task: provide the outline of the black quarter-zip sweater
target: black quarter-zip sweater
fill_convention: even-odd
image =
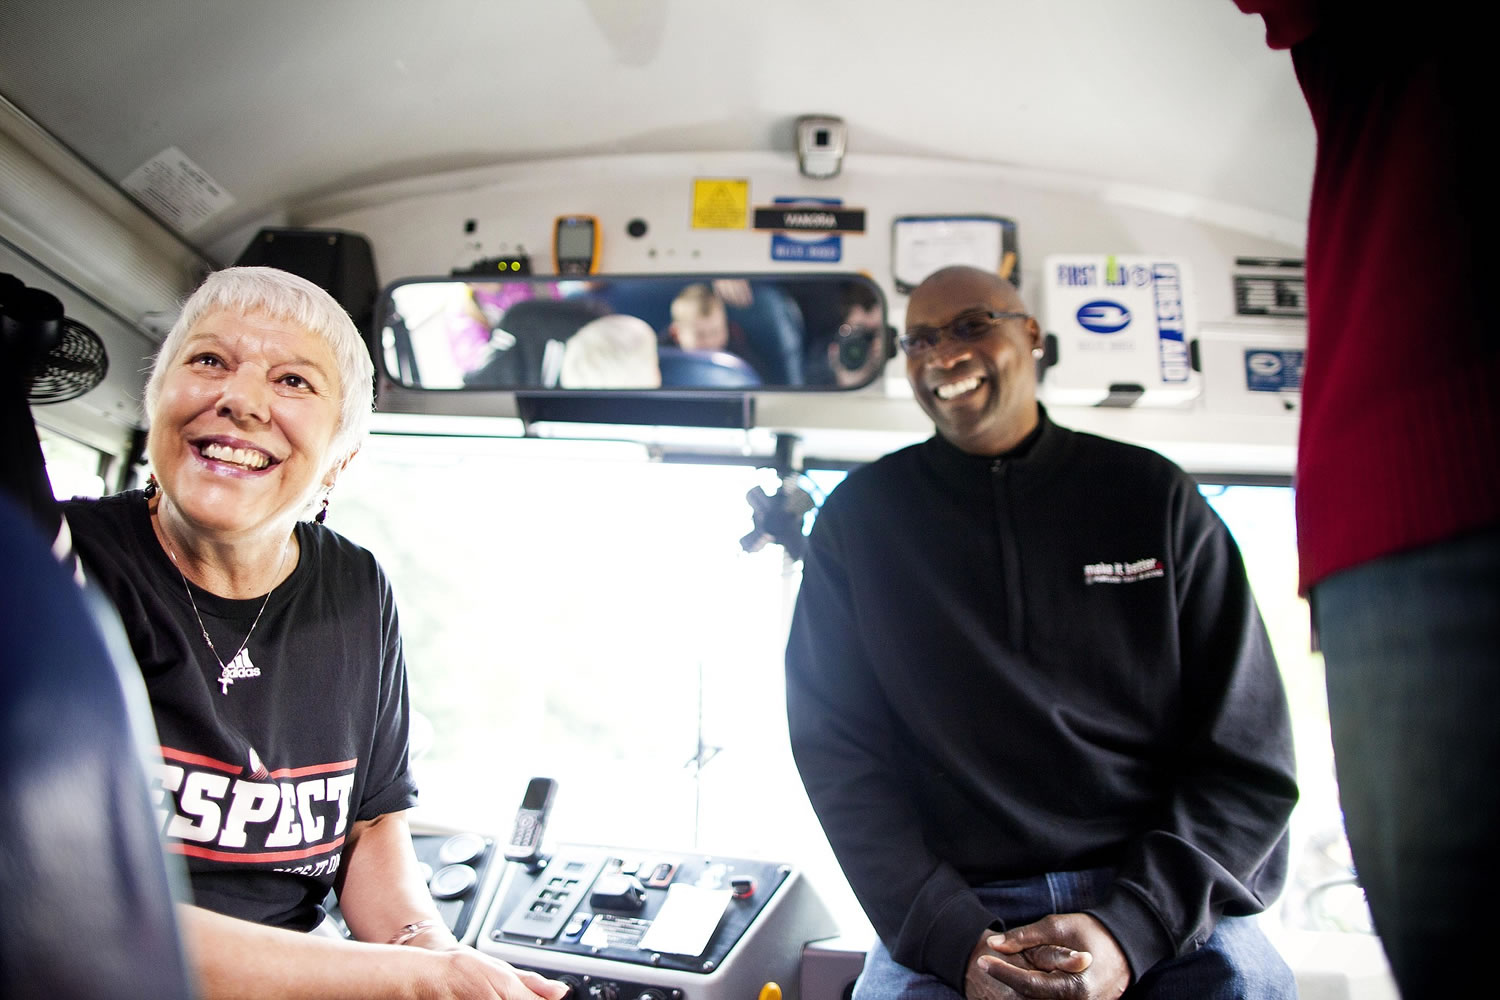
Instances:
[[[1093,911],[1121,944],[1136,978],[1164,958],[1190,952],[1208,939],[1219,916],[1258,913],[1279,894],[1287,868],[1286,824],[1296,797],[1291,730],[1282,682],[1233,539],[1187,475],[1156,452],[1056,426],[1042,412],[1040,428],[1016,451],[996,458],[970,456],[938,436],[854,471],[827,499],[814,525],[786,655],[788,712],[793,750],[812,803],[856,895],[894,959],[962,990],[966,960],[991,920],[970,887],[1051,872],[1110,866],[1118,873],[1111,896]]]

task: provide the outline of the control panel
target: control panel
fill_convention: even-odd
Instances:
[[[559,854],[553,857],[513,906],[500,929],[491,933],[500,941],[507,935],[544,941],[555,939],[565,927],[582,929],[582,924],[572,921],[572,917],[601,870],[604,859],[598,855],[576,856]],[[577,930],[567,936],[576,936]]]
[[[511,865],[474,943],[478,949],[513,964],[568,983],[578,1000],[741,1000],[757,996],[765,982],[776,982],[789,1000],[796,1000],[802,946],[838,933],[831,916],[798,870],[787,864],[693,853],[562,844],[530,867]]]
[[[412,843],[437,910],[456,938],[462,942],[471,941],[498,874],[496,869],[505,863],[496,859],[495,838],[469,832],[421,832],[413,831]],[[323,904],[338,931],[345,936],[350,936],[332,893]]]
[[[567,1000],[684,1000],[683,990],[675,987],[664,987],[613,975],[598,975],[582,974],[537,966],[527,966],[548,978],[567,984],[571,991]]]

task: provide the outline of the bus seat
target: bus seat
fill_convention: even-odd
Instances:
[[[5,927],[0,934],[0,996],[185,1000],[192,995],[176,922],[173,889],[187,885],[180,867],[164,854],[148,788],[145,761],[156,747],[144,690],[118,618],[102,594],[79,587],[55,560],[34,524],[6,494],[0,491],[0,549],[8,554],[5,590],[0,605],[0,857],[0,898],[6,901]]]
[[[549,341],[563,343],[585,324],[609,311],[607,306],[593,299],[578,298],[574,299],[530,299],[516,302],[506,311],[498,326],[516,339],[511,349],[498,352],[483,366],[464,377],[464,385],[475,388],[554,388],[555,384],[548,384],[543,376],[543,361]]]
[[[760,385],[760,379],[751,365],[736,355],[721,351],[686,351],[675,347],[663,346],[658,348],[658,358],[663,387],[748,388]]]
[[[803,363],[805,331],[802,313],[796,301],[775,285],[757,281],[751,281],[752,301],[746,306],[726,306],[727,317],[745,330],[752,349],[761,361],[765,369],[762,373],[767,384],[792,386],[802,385],[804,380]]]

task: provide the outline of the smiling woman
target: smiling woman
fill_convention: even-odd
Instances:
[[[224,579],[231,596],[263,592],[255,557],[257,548],[279,549],[292,523],[320,487],[329,490],[346,456],[332,454],[338,419],[339,382],[328,342],[285,319],[214,311],[195,323],[152,385],[152,427],[148,451],[162,490],[155,523],[169,551],[181,551],[191,562],[192,575],[209,575],[219,569],[192,544],[210,531],[219,546],[233,540],[245,553],[223,568],[249,572],[245,579]]]
[[[316,285],[273,268],[243,267],[226,269],[211,276],[187,302],[158,352],[145,392],[147,417],[154,415],[167,367],[183,354],[183,342],[200,331],[200,323],[215,312],[231,317],[266,319],[311,335],[334,366],[332,370],[319,369],[319,374],[329,383],[339,404],[338,430],[334,441],[345,457],[352,454],[366,433],[371,406],[373,369],[366,347],[341,306]],[[310,359],[292,358],[305,364]],[[362,385],[367,391],[353,391]]]
[[[186,859],[195,903],[180,914],[202,995],[348,996],[356,979],[361,996],[409,995],[413,983],[484,983],[510,1000],[556,999],[562,988],[458,946],[432,904],[413,851],[404,813],[416,800],[408,762],[408,707],[405,664],[390,585],[373,555],[304,517],[326,493],[363,441],[374,370],[355,326],[330,295],[302,278],[269,268],[233,268],[213,274],[191,298],[163,346],[146,387],[153,478],[146,490],[63,505],[85,571],[115,602],[145,679],[161,744],[157,808],[164,815],[166,848]],[[319,903],[335,885],[353,941],[308,934],[324,918]],[[276,950],[274,971],[261,955]]]

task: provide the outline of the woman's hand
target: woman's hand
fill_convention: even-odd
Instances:
[[[524,972],[454,941],[445,929],[422,935],[425,945],[403,945],[371,944],[269,927],[207,911],[189,904],[179,904],[178,909],[186,950],[194,968],[198,995],[205,1000],[263,1000],[267,997],[301,1000],[562,1000],[568,987],[531,972]]]
[[[451,994],[456,997],[469,997],[472,982],[482,982],[494,993],[486,993],[482,989],[472,995],[483,997],[499,996],[511,1000],[561,1000],[570,991],[566,985],[528,970],[517,969],[502,961],[485,955],[473,948],[457,942],[444,924],[439,922],[412,937],[405,945],[445,954],[449,967],[444,974],[446,983],[449,979],[459,992]]]
[[[419,984],[419,995],[432,997],[436,1000],[556,1000],[563,1000],[570,990],[566,985],[529,971],[516,969],[504,962],[485,955],[470,947],[455,945],[434,955],[443,965],[437,981]]]
[[[442,920],[432,919],[416,933],[399,937],[400,947],[434,953],[443,957],[433,980],[419,975],[417,986],[419,996],[427,996],[426,990],[436,989],[432,995],[443,1000],[475,997],[487,1000],[498,997],[508,1000],[563,1000],[570,990],[566,985],[527,970],[517,969],[505,962],[485,955],[474,948],[459,943]]]

